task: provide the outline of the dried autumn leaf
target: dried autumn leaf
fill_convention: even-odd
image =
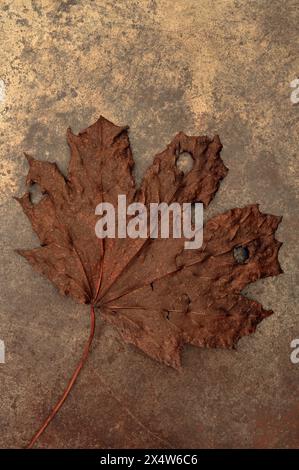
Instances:
[[[219,138],[195,137],[179,133],[162,153],[158,154],[144,176],[140,189],[136,190],[132,170],[134,165],[126,128],[116,126],[103,117],[76,137],[69,128],[67,135],[71,157],[66,180],[55,163],[38,161],[27,155],[30,167],[27,179],[28,184],[37,183],[45,195],[38,204],[31,203],[29,191],[19,201],[39,238],[41,246],[32,250],[18,250],[34,268],[49,278],[63,294],[70,295],[80,303],[90,303],[99,308],[103,318],[120,329],[123,338],[155,359],[175,367],[180,366],[180,352],[183,345],[188,343],[201,347],[233,347],[242,336],[252,333],[258,323],[273,312],[264,310],[260,304],[243,296],[241,292],[246,285],[262,277],[276,275],[281,272],[277,256],[280,245],[273,235],[282,218],[261,213],[256,205],[233,210],[213,218],[205,225],[203,247],[198,250],[183,250],[184,239],[98,239],[95,234],[95,206],[104,201],[117,205],[118,194],[125,194],[128,202],[189,202],[202,201],[206,207],[218,189],[219,182],[228,172],[220,157],[221,145]],[[193,160],[193,169],[186,176],[178,170],[176,163],[181,152],[189,152]],[[244,264],[238,264],[234,257],[234,248],[246,245],[250,256]]]
[[[40,241],[40,247],[30,250],[18,250],[32,266],[54,283],[61,293],[73,297],[76,301],[98,307],[104,320],[118,328],[125,341],[134,345],[154,359],[176,368],[180,367],[180,353],[183,345],[188,343],[200,347],[232,348],[242,336],[252,333],[260,321],[272,313],[258,303],[243,296],[241,292],[246,285],[263,277],[276,275],[282,272],[278,260],[278,251],[281,244],[273,237],[281,218],[261,213],[257,204],[231,210],[208,221],[204,228],[204,242],[200,250],[184,250],[184,239],[98,239],[95,234],[95,207],[101,202],[111,202],[116,208],[118,195],[126,195],[128,205],[136,200],[147,205],[154,202],[203,202],[205,207],[210,203],[227,171],[220,157],[221,145],[218,135],[213,138],[192,136],[179,133],[162,153],[158,154],[144,176],[140,188],[136,189],[132,171],[134,165],[126,127],[118,127],[102,117],[96,123],[77,135],[68,130],[67,137],[71,152],[67,179],[62,175],[55,163],[43,162],[27,156],[30,167],[27,179],[27,184],[37,183],[44,194],[42,200],[36,204],[31,203],[29,192],[18,199]],[[177,169],[177,161],[181,152],[188,152],[193,160],[193,167],[187,175]],[[238,263],[234,256],[234,249],[245,246],[248,259],[243,263]]]

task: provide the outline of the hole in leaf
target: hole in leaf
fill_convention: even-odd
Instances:
[[[30,199],[33,204],[38,204],[43,197],[43,192],[42,192],[40,187],[37,183],[33,183],[30,187],[29,191],[30,193]]]
[[[185,174],[185,175],[189,173],[191,170],[193,166],[193,159],[189,152],[183,152],[181,153],[180,153],[177,159],[176,164],[177,168]]]
[[[239,264],[243,264],[248,260],[249,256],[249,251],[247,247],[245,246],[241,246],[234,248],[234,249],[233,253],[235,261]]]

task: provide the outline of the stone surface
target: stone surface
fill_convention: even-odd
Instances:
[[[258,282],[246,290],[248,295],[276,313],[263,322],[254,336],[242,339],[236,351],[185,349],[181,373],[156,363],[122,342],[115,331],[98,321],[96,338],[90,359],[66,404],[39,442],[40,447],[280,447],[299,447],[299,409],[298,398],[299,366],[290,362],[290,341],[299,336],[298,300],[298,155],[299,105],[292,104],[290,83],[298,75],[298,4],[295,0],[248,2],[243,1],[151,0],[114,2],[107,0],[96,1],[2,0],[0,8],[0,55],[1,287],[0,334],[6,345],[6,363],[0,365],[0,447],[22,447],[27,443],[63,389],[80,355],[88,333],[88,309],[60,296],[52,285],[33,271],[25,261],[12,251],[16,248],[37,245],[25,215],[11,196],[23,194],[27,164],[22,154],[24,150],[41,159],[58,161],[62,171],[66,169],[69,155],[64,133],[69,125],[76,132],[92,123],[101,114],[119,125],[129,124],[138,180],[156,152],[162,149],[176,132],[219,134],[224,145],[223,160],[230,170],[207,214],[212,215],[233,207],[258,202],[263,211],[285,216],[277,234],[284,244],[280,252],[280,262],[286,274]]]

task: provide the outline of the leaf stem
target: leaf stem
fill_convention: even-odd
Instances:
[[[95,316],[94,305],[91,305],[90,314],[90,333],[89,338],[85,346],[84,351],[80,360],[68,384],[61,397],[55,405],[51,412],[47,418],[39,429],[34,435],[29,443],[26,448],[31,449],[56,415],[64,403],[73,388],[74,384],[78,377],[88,357],[92,342],[94,337],[95,327]]]

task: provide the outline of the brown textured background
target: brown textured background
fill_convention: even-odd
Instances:
[[[176,132],[220,134],[224,146],[223,159],[230,170],[209,210],[209,215],[237,206],[259,202],[261,210],[285,216],[277,234],[284,244],[280,252],[280,259],[285,275],[256,282],[246,292],[276,313],[261,324],[256,334],[241,340],[237,351],[185,349],[181,373],[156,363],[122,342],[115,330],[98,322],[96,338],[90,359],[67,403],[38,443],[40,447],[277,447],[299,447],[299,366],[290,362],[290,341],[299,336],[298,287],[298,161],[299,105],[292,105],[290,82],[299,74],[299,50],[298,33],[299,9],[297,1],[179,0],[92,1],[2,0],[0,8],[0,79],[5,83],[5,99],[0,102],[1,182],[1,282],[0,338],[6,343],[6,364],[0,366],[0,447],[20,447],[25,445],[61,392],[79,357],[88,332],[88,309],[60,296],[52,285],[31,270],[30,266],[13,252],[16,247],[34,247],[37,242],[21,209],[11,196],[23,194],[27,164],[21,153],[25,150],[41,159],[56,160],[64,171],[69,160],[64,130],[70,125],[75,132],[91,124],[101,114],[119,125],[129,124],[138,180],[155,153],[162,150]]]

